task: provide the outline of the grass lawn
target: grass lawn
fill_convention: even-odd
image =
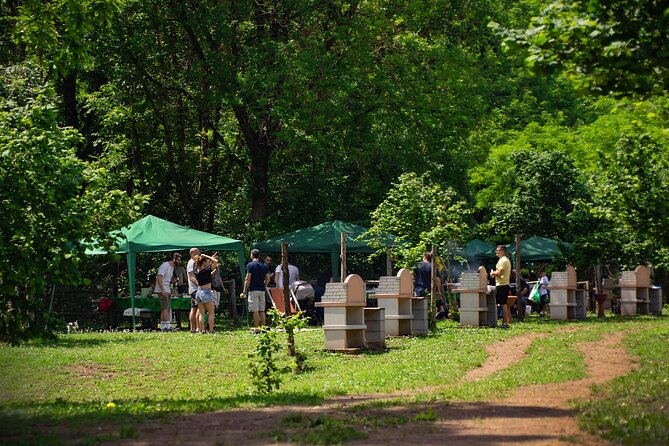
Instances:
[[[620,441],[635,437],[637,430],[645,431],[646,444],[669,440],[669,319],[652,317],[591,319],[568,324],[531,317],[526,323],[514,324],[510,330],[480,329],[463,329],[448,321],[440,323],[438,332],[423,338],[400,338],[387,341],[388,350],[383,353],[366,352],[359,355],[324,353],[322,329],[312,329],[296,333],[296,346],[306,354],[308,370],[298,375],[286,375],[280,390],[271,397],[250,396],[252,387],[247,370],[247,355],[255,346],[257,339],[245,330],[222,331],[214,335],[192,335],[188,333],[138,333],[106,332],[65,335],[55,344],[33,344],[21,347],[0,346],[0,438],[12,438],[35,423],[75,426],[105,421],[122,424],[175,413],[188,413],[230,408],[292,403],[313,404],[335,395],[418,390],[409,400],[486,400],[525,384],[558,382],[582,378],[585,372],[582,355],[571,347],[576,342],[591,340],[619,330],[630,330],[624,345],[633,353],[641,357],[642,370],[597,389],[606,398],[580,406],[585,428]],[[481,381],[452,386],[445,390],[419,391],[425,387],[457,381],[469,370],[482,364],[486,357],[485,345],[532,332],[547,333],[546,337],[530,346],[528,358]],[[58,438],[27,435],[25,444],[58,444]],[[566,326],[579,327],[576,331],[559,331]],[[615,405],[618,398],[625,398],[625,405]],[[620,431],[621,420],[628,420]]]

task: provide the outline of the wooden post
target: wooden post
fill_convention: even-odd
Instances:
[[[515,265],[516,263],[516,300],[518,320],[523,322],[525,314],[525,309],[521,302],[520,289],[520,277],[521,273],[520,269],[521,265],[521,253],[520,242],[523,234],[519,234],[515,236],[516,248]]]
[[[386,251],[386,276],[392,276],[392,265],[391,252],[391,248],[387,246]]]
[[[284,311],[286,316],[291,316],[290,300],[289,279],[288,256],[288,244],[284,242],[282,245],[281,257],[282,267],[282,280],[284,303]]]
[[[438,254],[438,248],[433,244],[431,254],[431,284],[428,314],[429,325],[430,329],[436,327],[435,298],[437,287],[436,279],[437,273],[437,265],[436,258]]]
[[[236,324],[238,320],[237,305],[237,296],[236,292],[235,279],[229,281],[229,297],[231,312],[234,321]]]
[[[344,282],[347,273],[346,256],[346,241],[348,233],[341,232],[340,235],[340,282]]]

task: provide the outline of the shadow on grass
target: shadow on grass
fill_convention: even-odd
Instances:
[[[79,402],[74,402],[61,399],[39,404],[14,404],[0,407],[0,438],[17,440],[35,437],[38,433],[32,431],[32,427],[36,425],[46,426],[61,425],[72,427],[82,427],[110,423],[121,425],[133,424],[140,420],[145,421],[153,419],[168,419],[176,415],[181,415],[215,411],[224,409],[247,408],[282,405],[315,405],[323,402],[323,397],[311,393],[301,392],[278,392],[267,396],[239,395],[227,398],[195,399],[173,399],[157,400],[149,399]],[[42,444],[41,440],[35,443],[29,441],[24,444]],[[22,444],[13,442],[5,444]],[[0,445],[4,444],[0,439]]]

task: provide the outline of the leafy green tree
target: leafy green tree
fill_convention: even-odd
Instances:
[[[0,76],[0,181],[3,185],[0,196],[3,207],[3,218],[0,224],[0,340],[14,344],[36,337],[53,337],[54,322],[45,307],[43,297],[50,284],[73,284],[81,282],[76,268],[84,248],[80,241],[91,236],[103,236],[113,223],[126,222],[139,208],[140,203],[117,191],[101,191],[97,189],[95,177],[100,171],[88,170],[86,164],[76,157],[76,148],[82,137],[75,129],[59,127],[55,95],[52,88],[42,82],[43,73],[28,66],[12,66],[4,68]]]
[[[581,90],[606,94],[629,95],[637,94],[646,95],[666,91],[669,83],[669,8],[666,3],[652,0],[621,0],[607,1],[591,0],[582,2],[554,1],[547,6],[542,13],[532,19],[526,30],[501,30],[505,45],[509,48],[525,52],[527,67],[535,73],[540,74],[562,68]]]
[[[669,146],[666,139],[656,139],[645,133],[624,135],[618,142],[613,152],[609,154],[601,154],[601,168],[593,178],[594,199],[590,211],[599,223],[597,229],[584,242],[600,253],[599,258],[614,269],[623,268],[633,268],[640,264],[650,264],[661,270],[669,271]]]
[[[110,26],[112,18],[119,8],[120,0],[55,0],[46,2],[38,0],[21,0],[9,2],[8,8],[0,9],[3,19],[11,28],[11,35],[6,36],[10,42],[13,36],[18,44],[13,47],[13,54],[9,52],[0,55],[6,57],[10,63],[21,63],[24,57],[34,60],[38,60],[45,69],[45,73],[54,83],[59,94],[62,108],[62,119],[65,124],[81,130],[77,95],[78,83],[78,72],[91,66],[94,60],[94,55],[91,51],[92,38],[102,29]],[[81,154],[84,147],[83,142],[79,144]]]
[[[467,179],[461,173],[473,159],[460,153],[464,134],[476,127],[487,106],[486,97],[494,97],[488,81],[504,71],[492,46],[494,34],[484,26],[491,13],[505,12],[503,7],[490,7],[490,1],[458,2],[440,1],[427,10],[418,2],[382,4],[374,2],[271,2],[198,3],[196,7],[159,1],[125,1],[111,31],[96,40],[96,77],[107,79],[102,87],[90,83],[92,90],[82,96],[88,111],[99,120],[97,145],[104,163],[115,170],[118,188],[143,191],[158,190],[150,211],[196,227],[256,231],[258,219],[266,229],[294,229],[296,215],[315,219],[304,224],[317,223],[333,217],[363,221],[384,197],[388,182],[404,171],[433,172],[461,191],[467,190]]]
[[[372,225],[368,234],[372,236],[388,233],[398,236],[397,242],[392,249],[395,260],[399,266],[412,267],[421,258],[423,252],[431,250],[432,246],[445,246],[450,242],[459,241],[463,232],[467,227],[469,209],[465,201],[459,198],[455,191],[430,180],[427,174],[420,176],[414,173],[405,173],[399,177],[398,181],[388,193],[387,198],[371,213]]]
[[[503,157],[492,159],[478,171],[477,183],[486,186],[479,191],[477,205],[483,216],[485,230],[489,232],[490,238],[500,243],[508,243],[513,240],[516,234],[523,234],[528,237],[535,235],[570,240],[574,236],[570,222],[578,210],[575,206],[575,201],[587,199],[587,190],[581,177],[580,171],[575,167],[573,159],[562,151],[537,152],[525,149],[512,151]]]

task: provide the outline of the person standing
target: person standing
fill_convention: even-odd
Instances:
[[[506,249],[504,245],[498,245],[496,248],[496,254],[499,259],[494,270],[491,271],[491,277],[495,277],[496,293],[496,303],[501,306],[503,314],[503,324],[499,327],[505,329],[509,327],[511,321],[510,310],[508,306],[508,299],[510,287],[511,263],[506,254]]]
[[[214,304],[216,308],[219,306],[221,293],[228,293],[228,291],[224,284],[221,274],[221,270],[220,266],[215,268],[212,274],[212,286],[211,286],[214,297]],[[210,257],[214,258],[220,264],[218,253],[216,253]]]
[[[540,296],[539,311],[540,315],[545,315],[545,308],[549,298],[549,293],[547,288],[549,281],[544,270],[539,270],[539,292]]]
[[[530,290],[527,281],[523,278],[521,273],[519,278],[520,286],[520,291],[517,291],[515,286],[517,273],[515,269],[511,271],[510,286],[510,295],[516,295],[517,297],[516,304],[517,302],[517,311],[525,311],[525,308],[529,303],[528,299]]]
[[[269,282],[269,271],[263,262],[259,261],[260,251],[254,248],[251,252],[251,260],[246,267],[246,273],[243,290],[241,297],[247,296],[248,306],[248,311],[252,313],[254,326],[253,332],[256,333],[259,328],[265,325],[265,290]]]
[[[177,289],[177,293],[180,295],[186,292],[188,279],[187,276],[187,272],[183,265],[180,262],[176,264],[172,281]]]
[[[174,273],[174,269],[181,259],[181,254],[177,253],[173,253],[168,261],[163,262],[158,269],[156,284],[154,291],[160,294],[159,295],[161,308],[160,319],[160,327],[161,331],[171,331],[170,314],[170,299],[171,295],[170,284]]]
[[[218,268],[218,260],[214,257],[209,256],[205,254],[201,254],[194,258],[194,274],[198,283],[198,288],[196,294],[196,301],[198,305],[198,310],[197,314],[198,322],[198,326],[200,333],[206,333],[204,322],[204,315],[207,314],[208,332],[213,334],[214,330],[214,319],[215,299],[212,289],[212,277],[214,273]]]
[[[288,266],[289,283],[288,286],[292,287],[295,282],[299,280],[299,269],[295,266],[289,263]],[[277,288],[283,288],[283,274],[282,265],[283,264],[279,263],[275,270],[274,277]]]
[[[198,287],[198,282],[194,273],[194,266],[195,258],[200,255],[200,250],[194,247],[189,250],[190,259],[187,264],[186,268],[188,280],[188,292],[191,297],[191,307],[189,315],[189,322],[190,332],[194,334],[197,330],[198,322],[198,305],[196,299],[196,294]]]
[[[269,286],[276,286],[275,282],[274,281],[274,272],[273,274],[274,269],[272,265],[273,261],[272,256],[270,255],[265,255],[264,262],[264,263],[270,274],[270,281],[268,285]]]
[[[424,252],[422,261],[415,270],[414,289],[414,293],[416,297],[424,297],[427,292],[431,292],[432,286],[432,252]],[[435,279],[436,296],[434,296],[437,307],[437,311],[440,312],[444,310],[444,306],[443,297],[441,291],[441,281],[438,275]]]

